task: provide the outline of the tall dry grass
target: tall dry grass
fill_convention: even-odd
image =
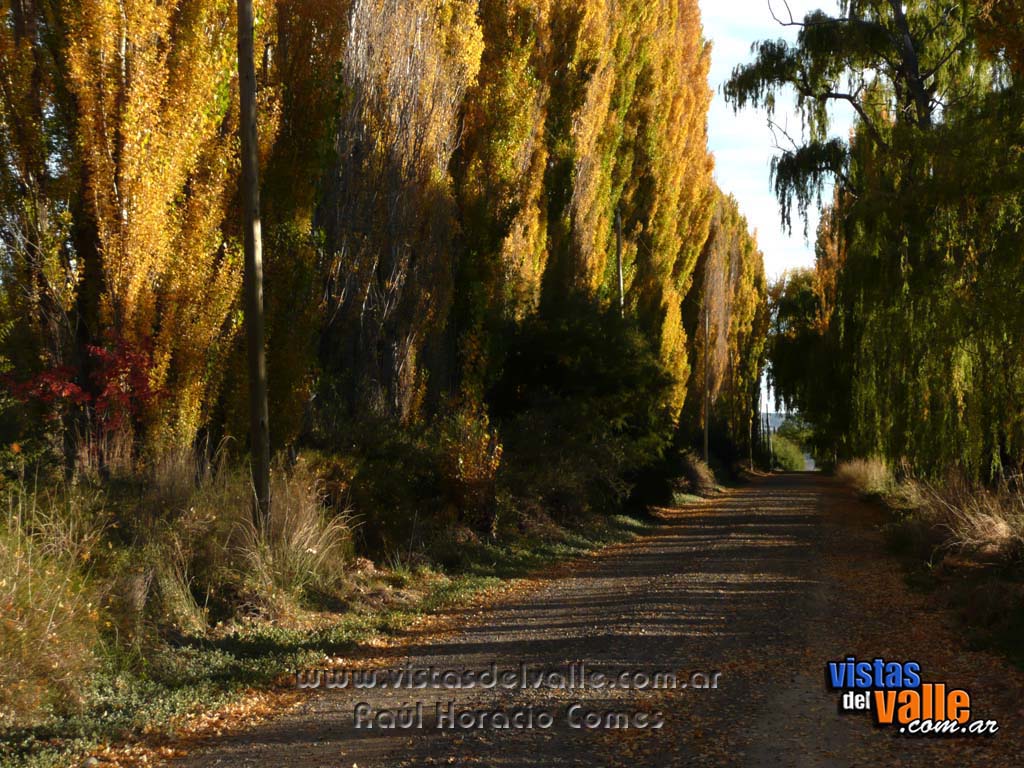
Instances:
[[[204,462],[189,454],[154,461],[129,483],[94,486],[85,481],[43,490],[26,481],[10,486],[0,518],[0,726],[37,722],[48,713],[68,712],[80,700],[99,659],[121,659],[118,663],[133,664],[166,639],[167,632],[201,638],[214,621],[256,615],[275,617],[301,612],[318,594],[336,596],[345,590],[353,554],[351,514],[329,508],[320,481],[301,463],[295,467],[276,466],[272,476],[272,517],[269,531],[257,530],[252,517],[252,484],[246,469],[225,461]]]
[[[900,513],[906,523],[930,528],[941,549],[965,552],[988,559],[1014,560],[1024,558],[1024,492],[1018,483],[1005,482],[994,488],[977,487],[952,474],[940,484],[913,478],[909,472],[903,472],[904,477],[898,480],[889,465],[879,457],[843,462],[837,469],[837,476],[866,496],[881,498],[886,505]]]
[[[926,518],[948,533],[947,547],[969,552],[987,559],[1015,560],[1024,557],[1024,493],[1005,484],[995,489],[973,488],[959,480],[951,480],[940,486],[919,482],[923,499]]]
[[[354,550],[352,514],[330,507],[322,482],[301,462],[294,467],[276,465],[271,475],[271,515],[269,531],[257,528],[252,515],[253,487],[247,472],[240,468],[216,464],[201,473],[187,462],[163,465],[162,499],[176,497],[171,490],[186,485],[179,473],[201,478],[186,497],[185,506],[163,523],[154,538],[160,564],[155,577],[162,615],[182,631],[203,632],[209,625],[211,602],[220,619],[234,613],[278,616],[297,612],[312,594],[330,594],[343,590]]]
[[[883,496],[891,492],[896,484],[892,469],[884,459],[876,457],[861,459],[855,459],[841,463],[836,470],[836,476],[842,481],[853,487],[860,493],[867,496]]]
[[[99,597],[89,576],[105,523],[102,515],[96,512],[96,498],[73,488],[42,492],[23,480],[9,487],[0,528],[0,725],[20,724],[44,711],[74,704],[80,698],[82,676],[94,667],[99,630]]]
[[[279,470],[272,474],[271,483],[272,515],[269,530],[259,530],[248,514],[237,523],[239,536],[237,542],[246,565],[246,577],[267,600],[266,607],[285,612],[313,592],[329,593],[345,583],[347,567],[354,557],[351,514],[346,511],[333,511],[328,508],[322,483],[303,471],[287,473]]]

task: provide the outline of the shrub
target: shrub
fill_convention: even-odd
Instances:
[[[23,381],[9,376],[4,377],[13,396],[22,402],[36,404],[46,415],[47,420],[71,423],[73,413],[84,414],[87,418],[78,425],[87,427],[80,436],[79,451],[89,463],[99,462],[101,467],[110,462],[105,449],[111,440],[118,444],[120,460],[129,457],[123,466],[128,466],[135,447],[133,443],[136,429],[146,417],[158,412],[163,393],[153,388],[151,381],[153,365],[151,353],[116,335],[105,346],[88,345],[87,350],[89,376],[85,375],[82,370],[66,365],[52,367],[39,372]]]
[[[501,462],[503,448],[495,431],[491,429],[487,415],[478,407],[458,406],[452,415],[442,421],[438,436],[442,491],[446,502],[454,506],[462,520],[475,529],[493,534],[496,521],[496,478]]]
[[[709,495],[717,491],[717,482],[712,470],[704,460],[691,451],[682,453],[681,460],[682,475],[688,486],[686,490],[702,495]]]
[[[310,470],[325,481],[324,491],[330,506],[337,509],[352,506],[360,524],[354,536],[360,553],[375,558],[385,558],[397,551],[408,551],[421,545],[431,524],[442,512],[444,505],[441,452],[438,446],[438,430],[419,423],[403,427],[386,418],[372,417],[350,422],[341,433],[321,437],[320,444],[326,452],[310,454]],[[453,507],[449,516],[454,518],[458,512]]]
[[[610,434],[605,440],[593,432],[593,423],[585,406],[567,402],[563,408],[530,410],[506,422],[503,426],[507,457],[499,473],[499,487],[507,492],[520,512],[535,516],[548,514],[561,521],[595,512],[615,511],[629,495],[632,485],[627,474],[629,462],[627,446]]]
[[[567,301],[554,313],[529,319],[508,333],[509,344],[503,370],[488,398],[502,434],[506,455],[498,482],[523,504],[539,504],[560,517],[617,508],[628,495],[638,474],[661,458],[670,443],[675,427],[668,408],[674,381],[639,329],[613,312],[600,313],[586,303]]]
[[[777,434],[772,437],[772,447],[775,464],[785,471],[804,471],[806,467],[805,457],[799,445],[783,436]]]

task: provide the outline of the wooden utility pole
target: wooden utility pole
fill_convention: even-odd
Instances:
[[[749,462],[749,468],[752,473],[754,469],[754,458],[753,435],[752,427],[753,419],[753,415],[748,410],[748,440]]]
[[[616,207],[616,225],[617,245],[616,249],[617,261],[619,299],[620,316],[624,318],[624,282],[622,252],[622,224],[620,208]]]
[[[254,63],[254,16],[252,0],[238,0],[238,66],[239,70],[241,162],[242,166],[240,198],[243,215],[245,320],[246,328],[250,405],[250,439],[254,492],[254,517],[257,527],[263,531],[268,530],[270,507],[269,474],[270,454],[266,364],[264,342],[263,288],[256,103],[256,85]]]
[[[709,461],[709,407],[710,403],[709,378],[709,309],[706,292],[705,291],[704,304],[704,441],[703,450],[705,463]]]
[[[766,449],[768,455],[769,461],[768,469],[771,470],[771,449],[769,429],[768,404],[767,398],[766,398],[764,407],[763,430],[763,448]]]

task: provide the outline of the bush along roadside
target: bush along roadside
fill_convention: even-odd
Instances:
[[[935,592],[958,612],[970,642],[978,647],[994,647],[1024,667],[1024,493],[1019,480],[992,488],[977,487],[953,475],[938,483],[914,478],[907,469],[896,471],[879,457],[843,462],[837,469],[837,476],[864,497],[882,503],[891,517],[884,530],[892,547],[906,558],[909,581],[919,588]]]

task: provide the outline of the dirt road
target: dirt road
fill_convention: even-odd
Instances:
[[[649,536],[609,550],[585,564],[480,612],[457,616],[458,632],[413,638],[383,663],[406,669],[521,671],[525,663],[529,689],[409,690],[394,676],[388,688],[311,691],[301,706],[257,728],[202,745],[174,766],[180,768],[262,766],[501,766],[529,768],[544,766],[1008,766],[1024,765],[1019,726],[1024,700],[1021,673],[992,654],[966,651],[949,614],[906,588],[899,564],[886,552],[878,529],[880,514],[831,480],[812,473],[769,477],[699,507],[668,511],[665,524]],[[994,737],[910,739],[873,726],[869,714],[838,713],[839,695],[825,687],[825,663],[849,656],[920,662],[923,678],[971,692],[973,717],[998,720],[1002,730]],[[718,688],[535,690],[533,672],[567,670],[577,661],[594,672],[675,670],[678,683],[688,682],[688,671],[720,672]],[[355,728],[355,705],[365,703],[363,724],[422,702],[422,725],[412,709],[412,729]],[[631,728],[576,728],[590,712],[628,718]],[[437,728],[437,703],[446,716],[450,700],[455,713],[488,712],[463,718],[471,727]],[[495,730],[495,711],[521,723],[533,712],[533,728]],[[540,712],[551,715],[552,727],[542,728]]]

